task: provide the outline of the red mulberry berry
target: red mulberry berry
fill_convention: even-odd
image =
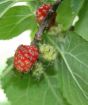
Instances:
[[[47,15],[47,14],[49,10],[52,6],[51,4],[43,4],[42,6],[37,9],[36,14],[36,18],[39,24],[41,24],[41,23]]]
[[[24,73],[25,72],[31,71],[30,70],[33,65],[37,60],[39,55],[38,48],[34,45],[29,45],[31,46],[27,45],[20,45],[17,49],[14,56],[14,67],[19,71]]]

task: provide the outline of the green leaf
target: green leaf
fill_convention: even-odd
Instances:
[[[5,102],[0,102],[0,105],[11,105],[9,103]]]
[[[73,22],[74,18],[78,13],[82,6],[84,2],[84,0],[63,0],[59,8],[58,9],[57,20],[59,24],[61,24],[63,28],[62,29],[62,30],[66,30],[69,29]]]
[[[0,39],[8,39],[18,35],[22,32],[28,29],[32,29],[36,28],[37,25],[36,24],[34,14],[32,10],[31,12],[31,9],[29,7],[25,6],[15,6],[17,7],[13,7],[9,10],[8,10],[4,16],[0,18]]]
[[[59,85],[64,97],[66,98],[68,102],[72,105],[88,105],[88,42],[87,42],[80,37],[76,34],[71,32],[68,32],[67,35],[63,41],[63,43],[59,43],[61,42],[56,39],[55,42],[51,39],[50,38],[50,42],[55,46],[56,46],[56,48],[61,55],[63,59],[64,60],[59,61],[59,64],[57,61],[56,64],[55,62],[58,73],[58,82],[60,83]]]
[[[58,105],[56,104],[61,105],[69,105],[65,99],[64,98],[62,94],[59,90],[58,85],[58,81],[55,80],[57,79],[53,75],[49,75],[49,77],[47,74],[43,74],[45,75],[45,78],[39,82],[34,80],[31,76],[30,74],[26,74],[22,75],[19,73],[15,73],[13,70],[8,73],[7,74],[2,80],[2,84],[5,92],[8,98],[12,105],[30,105],[28,104],[33,105]],[[57,82],[54,82],[55,81]]]
[[[86,40],[88,41],[88,27],[87,29],[88,25],[88,2],[85,0],[85,1],[84,5],[79,14],[79,20],[76,25],[75,28],[75,32],[81,36]]]
[[[0,18],[12,7],[15,2],[14,1],[6,0],[0,0]]]

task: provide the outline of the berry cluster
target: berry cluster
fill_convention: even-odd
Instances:
[[[38,63],[38,58],[39,60],[41,55],[43,60],[51,61],[55,59],[57,54],[56,53],[55,49],[50,45],[44,44],[36,43],[36,41],[34,40],[35,43],[33,43],[30,45],[20,45],[17,49],[14,56],[14,66],[16,69],[18,71],[22,73],[28,72],[31,71],[33,72],[33,76],[37,77],[37,79],[41,79],[40,78],[43,73],[43,68],[44,70],[43,66],[42,61]],[[41,24],[45,18],[48,14],[49,10],[53,7],[52,6],[51,4],[43,4],[41,7],[40,6],[36,12],[36,19],[39,24]],[[52,20],[55,21],[55,18]]]

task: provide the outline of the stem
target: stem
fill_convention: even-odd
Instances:
[[[57,0],[52,6],[52,8],[48,11],[47,15],[41,24],[38,31],[35,35],[35,40],[41,40],[41,37],[43,33],[47,26],[48,29],[49,27],[49,25],[52,19],[52,18],[56,13],[56,11],[61,2],[61,0]]]
[[[52,8],[54,12],[55,10],[55,13],[57,9],[61,2],[61,0],[57,0],[53,6]]]

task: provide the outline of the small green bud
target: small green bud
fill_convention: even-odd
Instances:
[[[34,78],[35,77],[37,80],[41,80],[40,79],[42,76],[44,72],[44,69],[42,63],[36,63],[34,66],[32,74]]]
[[[40,45],[40,53],[41,53],[43,58],[48,61],[51,61],[56,59],[57,55],[57,53],[54,47],[48,44],[42,44],[44,45]]]
[[[48,34],[53,36],[57,36],[61,35],[62,29],[62,25],[59,24],[57,27],[52,27],[48,33]]]

